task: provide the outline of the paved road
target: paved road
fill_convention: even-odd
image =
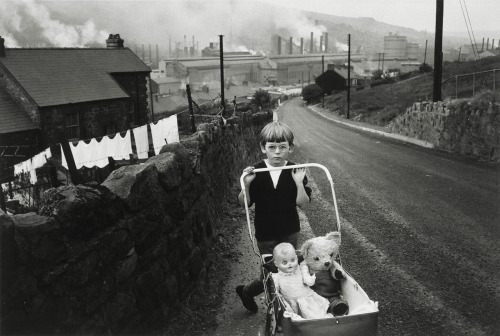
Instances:
[[[280,119],[291,126],[297,138],[293,159],[297,162],[314,162],[326,165],[334,180],[341,218],[343,238],[342,262],[372,299],[380,302],[379,335],[493,335],[499,333],[500,301],[500,192],[499,185],[500,171],[497,167],[457,158],[441,152],[355,130],[328,120],[302,106],[301,100],[294,99],[281,106],[278,113]],[[333,214],[328,184],[322,172],[313,168],[308,174],[314,187],[314,200],[306,214],[314,235],[322,235],[332,229]]]

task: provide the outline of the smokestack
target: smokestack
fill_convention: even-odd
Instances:
[[[277,54],[280,55],[281,55],[281,38],[282,37],[278,36],[278,40],[277,44],[278,42],[277,47],[278,47]]]
[[[489,38],[487,38],[486,49],[487,51],[489,48]]]
[[[293,54],[293,37],[290,37],[289,40],[289,54]]]
[[[145,58],[144,44],[141,44],[142,52],[142,59],[144,62]]]
[[[6,56],[5,51],[5,44],[4,46],[5,39],[0,36],[0,57],[4,57]]]
[[[311,54],[314,52],[313,45],[314,47],[313,40],[313,32],[311,32],[310,45],[310,52]]]
[[[323,44],[323,35],[320,36],[319,51],[322,52],[323,50],[322,48]]]
[[[151,48],[151,44],[148,44],[149,58],[149,62],[152,63],[152,55]]]
[[[495,39],[492,39],[492,45],[491,49],[494,50],[494,43]]]
[[[325,48],[325,52],[328,52],[328,32],[323,33],[325,34],[324,43]]]
[[[169,34],[169,58],[173,57],[172,56],[172,44],[171,37]]]
[[[156,62],[159,66],[159,51],[158,44],[156,44]]]
[[[110,48],[123,48],[124,46],[124,40],[120,38],[120,35],[118,34],[109,34],[108,40],[107,38],[106,41],[106,46]]]
[[[300,49],[300,54],[303,54],[304,52],[304,40],[301,36]]]

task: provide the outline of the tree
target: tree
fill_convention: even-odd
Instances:
[[[305,100],[308,104],[317,99],[320,99],[323,94],[323,91],[319,85],[315,84],[311,84],[306,86],[302,89],[302,94],[303,100]]]
[[[252,104],[254,105],[262,108],[269,107],[271,102],[271,97],[268,91],[261,89],[260,89],[256,91],[255,92],[252,98]]]

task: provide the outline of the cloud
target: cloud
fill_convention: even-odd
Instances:
[[[98,29],[91,18],[81,24],[74,24],[55,19],[50,11],[45,4],[32,0],[26,0],[16,1],[8,0],[6,1],[0,1],[0,29],[6,40],[5,45],[8,47],[86,47],[98,44],[103,44],[108,34],[106,31]]]

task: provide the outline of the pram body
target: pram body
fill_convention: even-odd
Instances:
[[[264,277],[264,286],[267,305],[266,326],[266,335],[276,335],[277,332],[281,332],[286,336],[377,336],[379,311],[376,302],[372,301],[361,287],[346,270],[345,279],[341,279],[341,293],[349,305],[349,314],[344,316],[338,316],[331,318],[301,320],[286,312],[285,305],[280,295],[276,293],[269,266],[265,267],[272,259],[272,255],[268,254],[260,255],[256,249],[252,233],[249,210],[245,198],[245,205],[248,229],[254,250],[259,256]],[[337,231],[341,231],[339,215],[333,181],[327,168],[319,164],[311,163],[283,167],[255,169],[254,172],[259,172],[286,169],[316,167],[320,168],[325,172],[330,183],[337,224]],[[246,189],[242,180],[246,174],[245,172],[240,179],[242,190]],[[336,261],[341,264],[340,258]]]

